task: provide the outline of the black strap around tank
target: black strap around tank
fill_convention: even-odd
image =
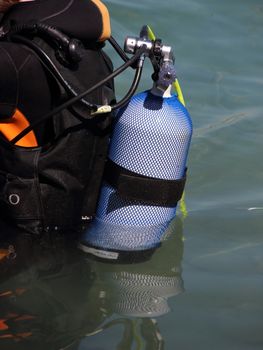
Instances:
[[[109,159],[108,159],[105,167],[104,178],[108,184],[115,188],[120,196],[126,199],[138,201],[151,205],[170,207],[174,207],[182,197],[186,180],[186,168],[185,170],[185,174],[183,178],[176,180],[165,180],[141,175],[128,170],[120,166]]]

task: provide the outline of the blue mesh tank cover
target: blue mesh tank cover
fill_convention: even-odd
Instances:
[[[186,181],[186,162],[192,131],[191,119],[187,111],[174,95],[168,98],[164,98],[153,95],[149,90],[135,95],[127,106],[123,107],[118,113],[116,120],[109,150],[109,155],[105,171],[105,179],[109,186],[116,190],[119,196],[127,200],[134,200],[149,205],[168,207],[175,207],[177,202],[181,199]]]
[[[143,251],[149,249],[153,249],[159,245],[171,220],[176,214],[176,203],[181,196],[185,181],[186,163],[192,132],[192,125],[190,115],[184,106],[180,103],[175,95],[167,98],[163,98],[153,95],[150,90],[133,96],[129,103],[119,111],[115,119],[115,123],[110,143],[107,169],[105,173],[106,178],[101,190],[96,216],[90,227],[85,233],[82,240],[83,250],[90,252],[89,246],[95,249],[91,253],[100,254],[106,256],[109,252],[116,252],[115,259],[119,257],[119,252]],[[114,254],[108,255],[114,260]]]

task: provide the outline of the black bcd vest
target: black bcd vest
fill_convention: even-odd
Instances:
[[[95,213],[106,158],[111,126],[111,114],[99,115],[90,120],[89,111],[78,103],[54,116],[48,122],[52,124],[51,132],[52,136],[50,141],[42,147],[28,148],[14,146],[0,135],[0,216],[27,231],[38,234],[50,230],[60,230],[77,229],[85,227]],[[63,75],[77,91],[81,92],[108,76],[112,71],[112,66],[110,60],[100,48],[86,48],[84,59],[91,65],[99,65],[99,69],[94,69],[94,76],[86,77],[88,84],[84,87],[78,77],[78,70],[72,70],[57,61],[54,51],[50,45],[42,39],[36,38],[37,43],[52,59]],[[86,97],[88,101],[98,104],[108,104],[115,99],[113,81],[106,84]],[[57,80],[50,76],[50,88],[52,92],[54,108],[71,97],[65,91]]]

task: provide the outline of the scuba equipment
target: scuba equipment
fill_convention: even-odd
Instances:
[[[48,121],[52,126],[50,139],[43,145],[36,144],[32,147],[15,142],[13,146],[11,140],[21,132],[9,137],[7,132],[14,123],[12,111],[16,106],[16,93],[10,96],[11,111],[9,119],[0,120],[1,128],[0,147],[0,205],[2,217],[8,221],[33,233],[39,234],[52,229],[78,229],[86,224],[95,211],[107,151],[111,120],[110,112],[99,118],[95,116],[89,120],[90,110],[86,105],[111,102],[115,100],[113,81],[110,76],[105,83],[100,85],[96,91],[90,92],[88,98],[91,103],[81,103],[65,110],[55,111],[56,115]],[[72,72],[57,59],[54,48],[56,39],[44,33],[47,26],[42,27],[40,32],[30,23],[29,28],[25,25],[10,27],[10,33],[6,29],[0,44],[4,49],[22,47],[28,47],[26,53],[31,55],[30,70],[36,66],[34,71],[41,73],[40,82],[45,71],[51,91],[53,111],[61,103],[89,88],[98,81],[106,79],[112,72],[111,62],[101,50],[102,44],[85,44],[83,57],[81,62],[71,64],[75,67]],[[86,84],[80,76],[84,70],[88,75],[89,79]],[[12,62],[7,59],[6,66],[13,72]],[[17,92],[17,80],[14,78],[14,91]],[[0,80],[0,91],[5,81]],[[76,64],[83,68],[77,71]],[[26,123],[30,128],[33,123]]]
[[[0,139],[3,149],[1,157],[4,161],[0,168],[6,169],[0,183],[4,196],[0,204],[4,211],[19,225],[36,233],[52,228],[78,227],[82,217],[84,226],[94,216],[103,172],[110,134],[111,112],[118,109],[108,160],[105,171],[105,183],[103,187],[95,224],[109,223],[115,226],[140,226],[144,232],[146,227],[157,232],[155,240],[147,239],[147,244],[143,242],[127,247],[125,241],[118,249],[150,249],[158,245],[163,232],[174,215],[177,201],[181,198],[185,181],[185,164],[191,136],[191,124],[189,115],[174,95],[172,98],[169,93],[172,82],[176,79],[171,48],[162,44],[160,40],[150,40],[147,27],[142,29],[140,38],[126,38],[125,50],[133,57],[128,57],[111,36],[108,40],[125,62],[122,66],[89,87],[85,89],[65,67],[73,67],[84,59],[88,49],[79,41],[69,37],[55,28],[46,24],[33,21],[2,28],[0,38],[5,41],[23,44],[29,48],[53,79],[61,92],[61,104],[56,103],[53,109],[30,124],[9,141]],[[56,135],[48,147],[33,147],[29,149],[16,147],[23,138],[41,124],[51,119],[56,127]],[[128,92],[119,102],[115,103],[112,80],[130,66],[135,70],[134,79]],[[154,70],[154,89],[132,98],[139,83],[145,57],[150,57]],[[107,204],[127,209],[134,208],[134,213],[130,212],[130,216],[143,216],[148,210],[151,218],[149,222],[120,221],[118,217],[123,216],[121,208],[107,212],[109,208]],[[129,142],[125,135],[126,130],[137,133],[136,123],[140,123],[142,128],[153,129],[152,137],[161,136],[154,145],[146,139],[151,133],[139,134]],[[168,153],[168,170],[163,173],[142,165],[145,157],[149,156],[149,165],[156,161],[161,165],[164,153]],[[149,124],[145,123],[144,117],[129,121],[129,114],[133,114],[133,102],[139,103],[135,107],[149,112]],[[80,164],[85,164],[85,157],[81,149],[90,150],[94,157],[79,175]],[[92,94],[97,94],[98,89],[107,92],[109,83],[112,91],[101,99],[92,98]],[[151,125],[155,114],[162,113],[170,118]],[[145,152],[139,158],[139,145],[140,141],[145,141]],[[19,172],[13,175],[12,165],[19,163]],[[117,201],[105,204],[112,195],[116,195]],[[89,130],[90,138],[84,141],[85,130]],[[69,157],[60,157],[64,149],[68,151]],[[169,129],[178,131],[177,135],[172,133],[166,136]],[[147,154],[147,149],[153,148],[153,154]],[[113,243],[105,248],[117,248]],[[135,157],[129,152],[136,148]],[[157,192],[162,192],[162,197],[155,196]],[[58,215],[53,208],[60,208]],[[97,147],[94,155],[93,149],[94,143]],[[111,220],[111,213],[117,215]],[[68,179],[69,174],[73,175],[73,179]],[[141,236],[153,235],[149,232]],[[75,131],[82,133],[80,138]],[[73,118],[69,121],[69,112]],[[173,160],[178,157],[178,164]],[[136,156],[141,164],[135,161]],[[92,247],[94,242],[88,242]],[[62,176],[55,176],[61,172]],[[126,156],[130,153],[131,159]]]
[[[171,87],[176,79],[175,69],[173,65],[174,59],[171,47],[162,44],[160,40],[150,40],[146,35],[148,28],[143,26],[140,38],[127,38],[125,44],[126,52],[134,54],[143,47],[147,48],[144,54],[149,57],[153,65],[154,71],[153,75],[154,85],[152,89],[133,96],[129,103],[119,110],[115,119],[114,128],[111,138],[108,157],[104,175],[104,182],[101,191],[96,217],[82,238],[80,246],[84,251],[114,259],[114,255],[120,252],[139,251],[152,248],[159,244],[165,229],[176,212],[177,202],[181,199],[186,179],[186,163],[192,132],[192,122],[188,112],[177,96],[171,93]],[[136,230],[136,235],[132,234]]]
[[[81,61],[82,57],[84,53],[84,47],[81,41],[77,39],[68,37],[68,36],[52,26],[39,22],[32,21],[31,23],[24,23],[12,26],[3,26],[0,30],[0,38],[7,36],[12,36],[16,33],[23,32],[29,32],[50,37],[56,44],[56,56],[62,59],[64,62],[71,61],[76,63]]]
[[[125,54],[122,54],[120,48],[114,39],[110,36],[109,41],[116,50],[125,61],[125,63],[114,72],[101,81],[96,84],[89,89],[79,94],[71,87],[68,81],[66,81],[45,51],[43,51],[39,45],[17,34],[20,32],[28,32],[32,34],[41,33],[50,36],[56,41],[59,48],[55,53],[56,57],[65,57],[71,51],[70,57],[72,61],[72,55],[78,57],[75,61],[81,60],[83,48],[80,44],[76,45],[70,45],[77,40],[73,39],[70,39],[58,30],[50,26],[40,23],[30,22],[30,23],[8,28],[0,28],[0,40],[7,39],[27,45],[31,48],[55,79],[57,79],[66,91],[71,93],[74,97],[59,106],[46,115],[41,117],[35,122],[30,125],[23,130],[15,137],[10,142],[14,145],[38,125],[42,123],[64,109],[79,101],[81,101],[89,109],[88,114],[86,110],[85,119],[94,119],[93,115],[108,113],[121,107],[129,100],[136,90],[139,83],[142,71],[144,59],[143,53],[147,50],[144,46],[140,48],[132,58],[128,58]],[[95,104],[92,104],[83,99],[87,95],[88,95],[114,78],[129,67],[136,68],[135,76],[131,86],[126,96],[120,101],[112,105],[105,105],[99,106]],[[70,46],[74,47],[70,50]]]

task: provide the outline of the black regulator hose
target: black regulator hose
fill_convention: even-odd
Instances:
[[[109,42],[115,50],[123,60],[125,62],[126,62],[130,59],[129,58],[124,51],[117,42],[111,35],[110,38],[108,40]]]
[[[25,32],[31,34],[41,34],[52,39],[53,42],[55,42],[59,52],[64,52],[65,58],[67,58],[73,62],[77,62],[81,61],[83,53],[84,47],[81,41],[75,38],[71,38],[67,36],[67,35],[56,28],[47,24],[41,22],[29,21],[31,22],[22,23],[14,25],[7,29],[5,35],[10,38],[17,33],[21,33]]]
[[[37,126],[56,114],[65,109],[69,107],[80,100],[84,97],[108,82],[110,80],[114,78],[136,62],[146,51],[147,47],[143,46],[135,53],[136,54],[121,66],[108,76],[87,90],[72,98],[67,101],[54,109],[45,115],[41,117],[35,122],[26,128],[14,138],[9,142],[14,145],[27,134],[31,131]],[[138,85],[139,78],[141,74],[142,67],[139,67],[136,72],[136,76],[134,82]],[[133,90],[133,87],[131,87],[127,95],[130,95]],[[113,105],[111,109],[116,108]],[[96,107],[95,112],[97,109],[97,105]]]
[[[121,108],[123,105],[127,104],[130,99],[134,94],[139,84],[142,72],[143,67],[144,59],[140,62],[142,62],[138,68],[136,70],[135,76],[131,86],[128,92],[123,98],[123,99],[118,102],[112,106],[111,106],[113,111],[114,110]]]

